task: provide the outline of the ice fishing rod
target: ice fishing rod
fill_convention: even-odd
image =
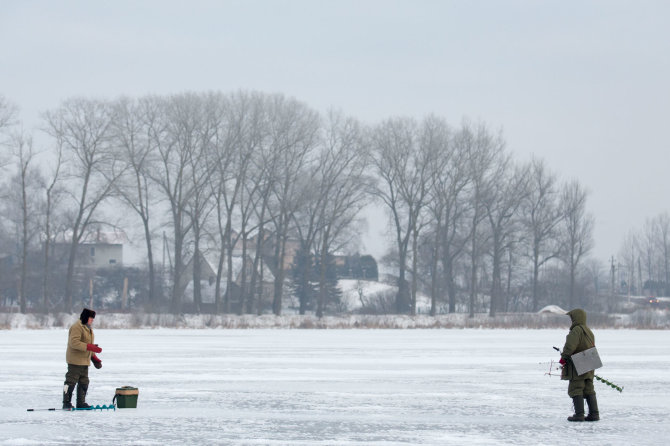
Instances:
[[[38,411],[78,411],[111,410],[116,410],[116,407],[113,405],[98,405],[85,408],[65,408],[61,409],[57,408],[36,408],[38,409],[30,408],[26,410],[31,412]]]
[[[41,408],[37,409],[31,408],[26,410],[29,411],[55,411],[60,410],[64,411],[68,411],[71,409],[67,409],[49,408]]]
[[[562,370],[562,367],[557,361],[551,360],[548,362],[541,362],[538,364],[546,366],[548,364],[549,366],[548,371],[544,374],[550,376],[556,376],[556,373],[553,373]]]
[[[594,373],[594,377],[599,381],[604,383],[605,384],[621,393],[622,393],[624,387],[623,386],[619,386],[606,379],[601,377]],[[554,349],[560,353],[561,353],[560,349],[554,345],[553,349]],[[545,374],[552,376],[551,371],[551,365],[550,367],[550,372]],[[552,361],[552,366],[553,364],[553,359]]]

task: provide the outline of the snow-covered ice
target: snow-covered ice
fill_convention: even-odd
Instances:
[[[0,445],[129,444],[135,445],[176,444],[286,445],[420,444],[441,445],[561,445],[569,443],[587,445],[667,444],[670,428],[670,331],[594,330],[604,366],[597,374],[625,387],[622,394],[596,382],[602,421],[595,423],[570,423],[565,420],[572,410],[565,380],[545,376],[543,363],[558,357],[552,346],[563,346],[566,330],[171,330],[96,330],[96,341],[102,348],[103,369],[90,368],[89,404],[110,404],[116,387],[131,385],[140,388],[138,408],[98,412],[26,412],[27,408],[59,407],[65,369],[66,329],[0,331]]]

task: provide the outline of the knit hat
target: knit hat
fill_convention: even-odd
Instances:
[[[81,320],[82,324],[86,325],[88,323],[88,319],[91,318],[95,318],[96,312],[93,310],[89,310],[91,309],[84,308],[81,314],[79,319]]]

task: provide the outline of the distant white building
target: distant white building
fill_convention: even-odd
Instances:
[[[106,267],[123,266],[123,246],[128,243],[128,239],[125,233],[119,230],[114,231],[97,231],[86,234],[82,239],[78,246],[76,262],[77,266],[87,268],[97,269]],[[54,247],[59,256],[66,256],[69,252],[69,248],[71,241],[66,238],[55,243]]]

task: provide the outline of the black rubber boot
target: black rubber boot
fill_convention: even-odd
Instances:
[[[576,396],[578,397],[573,397],[573,401],[575,413],[571,416],[567,418],[568,421],[575,422],[581,422],[585,421],[584,410],[584,400],[583,396]]]
[[[62,408],[66,410],[71,410],[73,407],[71,403],[71,401],[75,385],[71,385],[65,384],[63,394],[63,406]]]
[[[596,394],[592,394],[590,395],[586,395],[585,398],[588,405],[589,411],[588,415],[585,417],[585,421],[596,421],[600,420],[598,407],[597,402]]]
[[[86,403],[85,400],[86,395],[87,391],[87,386],[83,386],[82,384],[78,384],[77,389],[77,408],[80,409],[87,409],[91,407],[91,406]]]

